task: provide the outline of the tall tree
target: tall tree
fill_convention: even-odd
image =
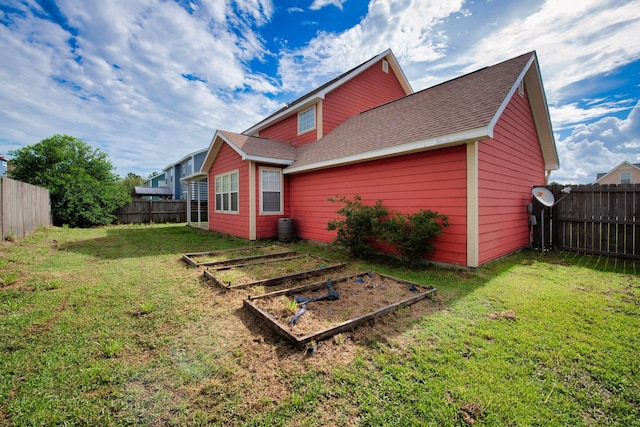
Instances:
[[[132,195],[135,187],[144,185],[145,180],[141,176],[130,171],[125,178],[120,181],[120,185],[122,186],[123,190],[126,194]]]
[[[109,224],[115,219],[114,210],[128,202],[129,197],[119,184],[119,178],[113,171],[113,166],[106,153],[92,147],[80,140],[70,136],[57,134],[32,145],[10,152],[12,168],[9,173],[11,178],[49,189],[51,196],[54,224],[59,225],[66,224],[73,227],[86,227]]]

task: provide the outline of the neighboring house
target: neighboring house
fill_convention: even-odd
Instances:
[[[3,155],[0,155],[0,176],[5,176],[7,172],[8,162],[8,158]]]
[[[640,163],[633,164],[629,162],[625,161],[606,173],[599,173],[594,184],[633,184],[640,183]]]
[[[428,256],[436,263],[475,267],[525,247],[530,243],[527,204],[531,202],[531,188],[546,183],[550,171],[558,169],[559,163],[536,53],[531,52],[418,92],[413,93],[392,52],[388,50],[304,96],[241,134],[218,130],[214,135],[201,170],[209,179],[209,229],[250,239],[276,237],[278,218],[293,217],[297,236],[322,243],[332,241],[336,233],[325,230],[328,222],[340,216],[335,212],[343,206],[327,200],[332,197],[352,198],[358,194],[367,205],[381,200],[386,208],[407,214],[429,209],[448,216],[450,225],[435,241],[435,251]]]
[[[143,189],[136,187],[134,197],[150,200],[169,199],[173,199],[173,192],[165,183],[165,172],[151,177],[143,183]],[[148,189],[157,189],[155,190],[146,190]]]
[[[191,177],[190,183],[189,194],[192,200],[197,200],[198,196],[202,200],[207,200],[207,185],[206,176],[202,177],[205,179],[197,180],[192,178],[200,176],[199,172],[207,152],[207,148],[188,154],[177,162],[165,167],[163,171],[165,178],[164,186],[171,188],[175,199],[187,199],[187,182]]]

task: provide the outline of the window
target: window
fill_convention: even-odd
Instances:
[[[621,184],[631,184],[631,173],[629,172],[625,172],[620,174],[620,180]]]
[[[223,212],[238,213],[238,172],[236,171],[225,174],[215,176],[215,212]]]
[[[389,67],[388,61],[384,60],[382,60],[382,70],[384,73],[388,73],[389,70],[388,66]]]
[[[260,195],[261,199],[261,213],[268,214],[283,214],[282,207],[282,173],[280,169],[262,168],[260,170],[260,179],[261,191]]]
[[[315,123],[315,106],[309,109],[298,114],[298,133],[301,134],[305,132],[309,131],[315,128],[316,124]]]

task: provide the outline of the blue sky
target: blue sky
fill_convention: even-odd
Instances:
[[[563,183],[593,183],[597,172],[607,172],[625,160],[640,164],[640,1],[492,0],[295,0],[285,1],[257,0],[110,0],[106,1],[64,0],[0,0],[0,155],[59,133],[74,136],[107,153],[121,177],[132,171],[145,177],[194,151],[207,148],[216,129],[241,132],[288,102],[390,47],[416,91],[535,49],[538,55],[561,164],[550,179]]]

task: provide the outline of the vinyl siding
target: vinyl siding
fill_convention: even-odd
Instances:
[[[333,91],[327,94],[323,104],[323,135],[326,135],[346,119],[361,112],[400,98],[406,95],[402,87],[390,67],[388,73],[382,72],[382,62],[380,61],[359,75]]]
[[[526,92],[524,98],[516,92],[494,128],[494,139],[481,141],[478,154],[479,162],[478,178],[479,212],[479,260],[481,264],[516,251],[528,245],[530,240],[528,220],[529,215],[525,207],[531,200],[531,187],[544,184],[544,164],[537,134]]]
[[[288,207],[289,198],[288,197],[288,177],[284,175],[283,184],[283,210],[284,208],[283,214],[261,214],[260,197],[261,188],[260,177],[260,166],[274,167],[273,166],[256,164],[255,183],[256,192],[255,196],[256,216],[256,238],[273,238],[277,236],[278,219],[288,217],[289,212]]]
[[[466,265],[466,153],[464,145],[433,151],[413,154],[290,176],[290,192],[291,214],[295,221],[297,232],[302,238],[329,243],[335,236],[335,232],[326,231],[328,221],[340,218],[336,213],[343,205],[328,201],[329,197],[338,198],[344,196],[351,200],[356,195],[361,196],[364,204],[373,205],[378,199],[390,210],[408,214],[423,209],[429,209],[448,216],[450,225],[435,242],[436,250],[428,257],[436,261],[461,265]]]
[[[221,148],[212,167],[209,171],[208,179],[211,184],[208,189],[209,193],[210,208],[208,213],[209,229],[220,232],[244,238],[249,238],[249,219],[248,174],[248,162],[244,162],[236,152],[226,144],[223,143]],[[239,190],[239,213],[219,213],[215,212],[215,176],[231,172],[235,170],[238,170]]]
[[[381,60],[357,76],[327,94],[322,104],[322,117],[317,117],[320,110],[316,104],[316,129],[321,119],[323,136],[327,134],[346,119],[361,112],[397,99],[406,95],[396,76],[390,68],[388,74],[382,71]],[[297,113],[295,113],[259,132],[259,136],[279,141],[289,142],[297,147],[317,140],[317,130],[312,130],[301,135],[297,135]]]

